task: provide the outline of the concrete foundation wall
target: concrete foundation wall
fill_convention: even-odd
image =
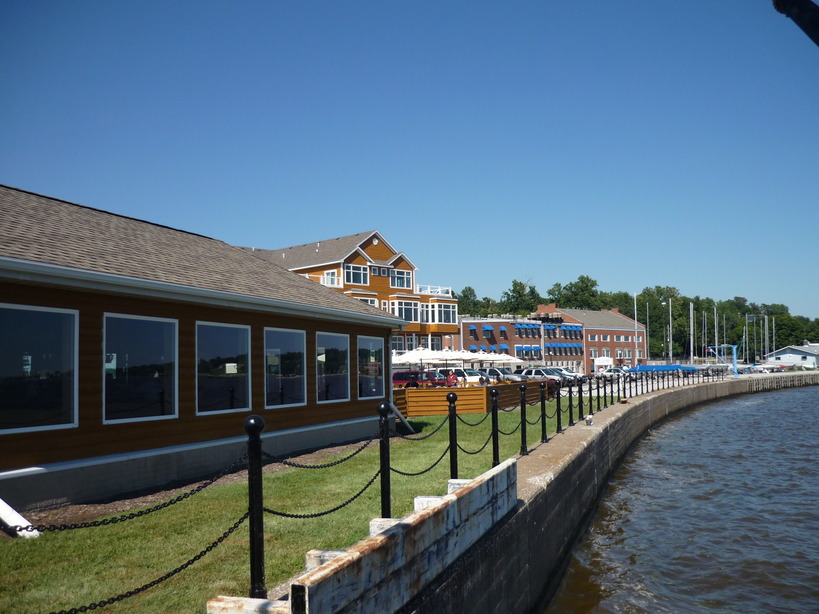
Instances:
[[[246,453],[247,437],[237,437],[213,442],[160,448],[137,453],[98,457],[86,460],[60,463],[0,472],[0,498],[19,511],[98,501],[159,487],[176,482],[190,481],[212,476],[226,469]],[[374,437],[378,431],[378,418],[374,417],[303,428],[262,434],[263,449],[272,456],[280,457],[300,451]]]

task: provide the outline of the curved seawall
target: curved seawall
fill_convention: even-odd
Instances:
[[[433,583],[399,611],[405,613],[470,612],[530,612],[541,606],[557,588],[575,540],[582,534],[612,473],[633,444],[651,427],[671,415],[718,399],[797,386],[819,385],[819,372],[747,377],[653,392],[595,413],[591,424],[577,423],[517,461],[519,506],[452,564]]]

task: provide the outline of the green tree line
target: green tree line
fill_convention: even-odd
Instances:
[[[622,314],[648,326],[649,355],[659,357],[668,354],[668,330],[670,310],[672,354],[679,357],[691,355],[690,304],[694,306],[694,355],[704,356],[706,346],[715,344],[715,318],[718,323],[717,343],[741,346],[743,355],[748,348],[749,359],[755,356],[761,361],[764,348],[764,315],[768,322],[768,342],[770,351],[790,345],[802,345],[804,341],[819,342],[819,320],[791,314],[785,304],[756,304],[741,296],[725,301],[700,296],[690,297],[682,295],[676,287],[664,286],[643,289],[636,297],[637,314],[635,314],[635,296],[625,291],[607,292],[599,290],[597,281],[587,276],[579,276],[577,280],[564,285],[556,282],[543,296],[538,292],[534,284],[514,279],[510,288],[503,292],[499,300],[488,297],[478,298],[474,288],[467,286],[457,293],[460,316],[486,317],[492,314],[506,314],[526,316],[536,311],[539,305],[554,303],[560,308],[599,310],[617,308]]]

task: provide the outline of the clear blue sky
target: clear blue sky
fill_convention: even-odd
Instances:
[[[541,293],[585,274],[598,281],[600,290],[633,292],[657,285],[677,287],[683,295],[788,304],[792,314],[819,318],[816,241],[819,219],[819,48],[768,0],[483,1],[425,1],[57,2],[10,0],[0,3],[0,183],[214,237],[237,245],[276,248],[375,229],[419,267],[418,283],[475,288],[479,297],[499,298],[515,278],[535,285]]]

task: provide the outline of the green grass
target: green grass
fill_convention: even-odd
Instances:
[[[44,533],[36,539],[0,539],[0,612],[28,613],[57,611],[96,603],[143,586],[182,565],[213,543],[247,511],[246,482],[210,487],[171,507],[127,522],[94,528]],[[194,564],[163,583],[105,608],[106,612],[152,613],[203,612],[207,600],[219,594],[247,596],[249,587],[248,522]],[[265,548],[266,586],[271,587],[303,571],[305,553],[311,549],[343,549],[368,536],[370,519],[380,516],[380,482],[378,478],[364,494],[342,510],[316,519],[289,519],[265,513]],[[294,514],[312,514],[335,507],[363,488],[378,470],[379,446],[375,440],[361,453],[337,467],[315,470],[289,468],[264,475],[264,507]],[[392,517],[402,517],[412,512],[415,495],[444,495],[449,474],[448,454],[433,470],[419,477],[391,476]],[[391,441],[391,467],[406,472],[422,471],[438,459],[448,445],[448,426],[444,426],[436,435],[418,442],[394,437]],[[492,443],[479,455],[458,454],[459,478],[472,478],[491,468]],[[489,417],[480,426],[469,427],[458,421],[459,445],[473,452],[486,442],[492,425]],[[519,430],[512,435],[500,437],[500,461],[518,455],[521,445]],[[519,411],[499,413],[500,429],[511,432],[520,421]],[[420,434],[431,433],[445,416],[411,421]],[[527,425],[527,440],[530,451],[540,444],[541,425]],[[539,404],[526,410],[530,423],[540,416]],[[464,420],[477,423],[483,415],[465,415]],[[554,419],[549,421],[548,436],[555,434]],[[564,402],[563,425],[569,423]],[[554,403],[548,403],[547,412],[554,412]]]

